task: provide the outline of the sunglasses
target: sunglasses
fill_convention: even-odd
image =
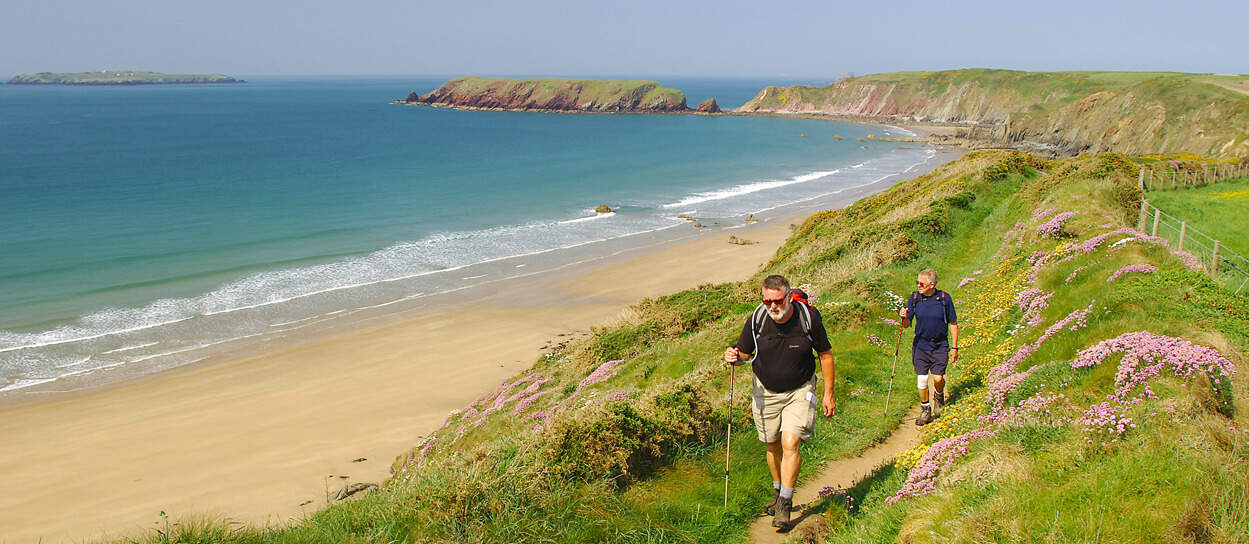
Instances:
[[[789,295],[787,294],[781,298],[775,299],[762,299],[762,304],[768,307],[775,306],[779,306],[784,305],[785,301],[789,299]]]

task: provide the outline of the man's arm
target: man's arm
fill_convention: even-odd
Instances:
[[[949,339],[952,353],[948,362],[953,362],[957,361],[960,355],[959,345],[959,328],[957,322],[949,323]]]
[[[835,365],[834,358],[831,351],[818,352],[819,359],[824,380],[824,392],[823,401],[824,415],[829,418],[834,414],[836,410],[834,390],[835,386]]]

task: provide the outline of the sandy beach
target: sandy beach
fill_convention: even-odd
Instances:
[[[134,537],[163,524],[162,511],[172,520],[204,517],[275,526],[305,517],[326,505],[326,496],[349,483],[384,481],[392,461],[440,424],[448,412],[461,407],[532,364],[550,345],[610,322],[631,303],[701,284],[743,280],[760,270],[805,214],[657,248],[644,248],[577,267],[503,282],[482,293],[470,304],[433,304],[426,313],[399,317],[256,354],[226,357],[117,384],[0,409],[0,477],[15,490],[0,498],[0,542],[77,542]],[[895,183],[896,177],[844,197],[842,204]],[[956,157],[946,154],[905,177],[916,176]],[[749,245],[728,244],[731,235],[757,242]]]
[[[790,233],[789,223],[780,219],[737,235],[759,242],[752,245],[727,244],[727,232],[555,277],[538,276],[504,285],[467,309],[441,312],[344,333],[269,353],[162,373],[100,390],[4,409],[0,416],[0,475],[15,491],[0,498],[0,525],[4,542],[63,542],[135,536],[159,523],[161,510],[174,519],[210,515],[256,524],[278,524],[310,514],[325,505],[325,495],[348,482],[380,482],[387,476],[390,463],[455,410],[533,363],[548,343],[611,321],[628,303],[703,283],[741,280],[752,275]]]

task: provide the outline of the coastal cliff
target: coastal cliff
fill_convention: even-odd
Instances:
[[[1006,146],[1049,151],[1066,155],[1088,152],[1160,153],[1185,151],[1215,156],[1249,156],[1249,95],[1244,89],[1249,77],[1228,75],[1115,72],[1062,72],[1042,73],[1001,70],[971,69],[935,72],[910,72],[879,74],[845,79],[821,88],[801,86],[766,88],[735,112],[743,113],[808,114],[854,117],[886,121],[912,121],[967,125],[980,146]]]
[[[56,73],[45,72],[21,74],[11,79],[7,84],[24,85],[141,85],[166,84],[244,83],[244,81],[220,74],[165,74],[153,72],[121,71],[100,71],[98,72]]]
[[[467,109],[482,109],[520,111],[584,112],[619,113],[636,112],[643,113],[681,113],[689,111],[684,94],[678,90],[666,88],[653,81],[619,80],[586,80],[551,78],[525,79],[462,77],[448,81],[431,93],[420,95],[414,92],[398,103],[419,104]]]

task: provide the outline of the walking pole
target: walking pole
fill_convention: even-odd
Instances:
[[[897,344],[895,348],[895,353],[891,373],[891,377],[884,411],[884,415],[887,416],[892,387],[896,370],[896,364],[900,348],[901,338],[902,340],[903,328],[901,324],[899,326],[899,332]]]
[[[727,507],[731,453],[732,405],[733,407],[733,392],[735,369],[736,365],[730,364],[730,394],[729,413],[727,434],[726,447],[725,489],[724,492],[724,505],[726,509]]]

